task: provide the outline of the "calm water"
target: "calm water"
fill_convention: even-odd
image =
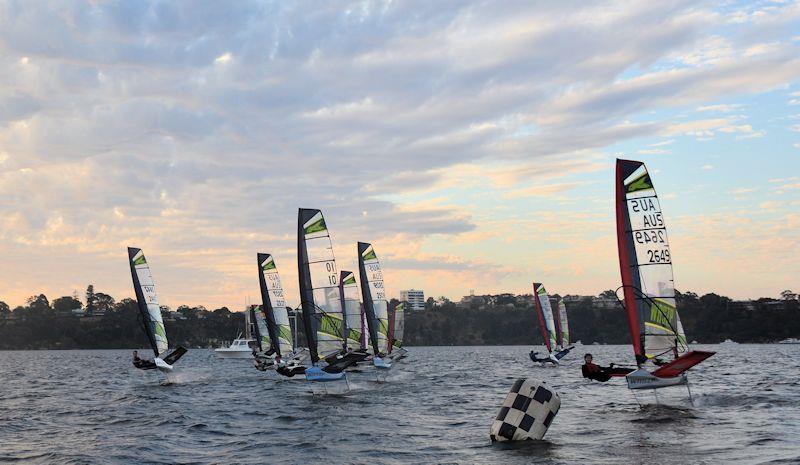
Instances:
[[[210,350],[192,350],[179,363],[178,381],[167,386],[159,373],[138,371],[129,364],[129,351],[72,351],[0,352],[0,461],[43,463],[575,463],[800,463],[800,345],[695,346],[719,351],[691,376],[696,408],[639,408],[621,379],[600,385],[580,379],[580,355],[589,349],[600,363],[629,361],[628,346],[577,347],[560,368],[537,368],[527,360],[527,347],[410,348],[410,359],[385,385],[361,379],[347,397],[313,398],[302,381],[281,381],[251,368],[249,361],[218,360]],[[511,384],[518,376],[545,379],[561,394],[562,407],[543,442],[502,445],[489,442],[488,429]],[[673,387],[675,403],[685,400],[685,390]]]

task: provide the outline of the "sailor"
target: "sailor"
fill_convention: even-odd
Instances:
[[[529,355],[530,355],[531,360],[535,362],[539,362],[543,364],[549,362],[555,364],[559,364],[559,360],[552,354],[547,354],[549,355],[545,358],[538,358],[538,352],[531,351]]]
[[[140,358],[137,350],[134,350],[132,355],[133,357],[133,364],[136,368],[143,369],[149,369],[157,367],[153,361],[145,360]]]
[[[602,382],[608,381],[612,377],[612,373],[615,371],[613,362],[607,367],[602,367],[593,363],[593,358],[592,354],[588,353],[584,357],[585,362],[582,366],[582,374],[584,378],[586,378]]]

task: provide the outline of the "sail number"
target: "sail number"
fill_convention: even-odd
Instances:
[[[670,254],[668,249],[663,249],[659,250],[646,250],[648,257],[649,263],[660,263],[667,264],[671,263],[671,259]]]
[[[657,230],[634,231],[633,236],[634,240],[639,244],[647,244],[651,243],[662,244],[666,244],[666,233],[665,229],[656,229]]]

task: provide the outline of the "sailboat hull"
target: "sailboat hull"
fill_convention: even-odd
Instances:
[[[154,357],[154,362],[158,370],[165,373],[171,373],[173,370],[173,366],[167,363],[163,360],[160,358],[156,357],[155,359]]]
[[[657,389],[666,387],[688,385],[688,377],[685,373],[671,378],[661,378],[654,375],[643,368],[641,368],[627,375],[626,379],[629,389],[633,390],[650,389]]]

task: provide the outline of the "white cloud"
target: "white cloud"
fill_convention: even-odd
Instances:
[[[715,105],[707,105],[699,107],[696,110],[699,112],[714,112],[729,113],[735,111],[739,111],[745,106],[741,104],[717,104]]]
[[[323,207],[340,244],[359,238],[421,244],[433,237],[476,234],[479,213],[450,191],[468,186],[500,206],[508,200],[570,193],[587,180],[578,178],[609,168],[602,149],[633,139],[690,134],[707,140],[725,132],[736,137],[761,137],[764,131],[733,115],[683,122],[664,115],[674,108],[726,113],[739,110],[738,104],[712,104],[788,86],[800,76],[796,45],[788,39],[797,8],[788,5],[765,11],[747,7],[737,16],[685,0],[653,3],[587,4],[578,10],[564,4],[391,2],[336,4],[237,2],[211,4],[139,2],[24,3],[0,8],[0,175],[1,252],[8,260],[0,275],[0,293],[28,292],[34,283],[46,282],[62,293],[70,282],[106,279],[101,285],[120,296],[131,291],[119,252],[128,243],[140,244],[168,265],[158,286],[187,297],[187,303],[234,303],[252,287],[248,254],[260,249],[282,250],[281,261],[290,263],[297,206]],[[37,275],[39,260],[69,262],[76,252],[86,257],[77,276]],[[640,153],[667,153],[673,138],[645,146]],[[211,280],[220,280],[219,291],[209,290]],[[741,21],[733,31],[724,22]],[[433,205],[418,199],[442,198]]]

